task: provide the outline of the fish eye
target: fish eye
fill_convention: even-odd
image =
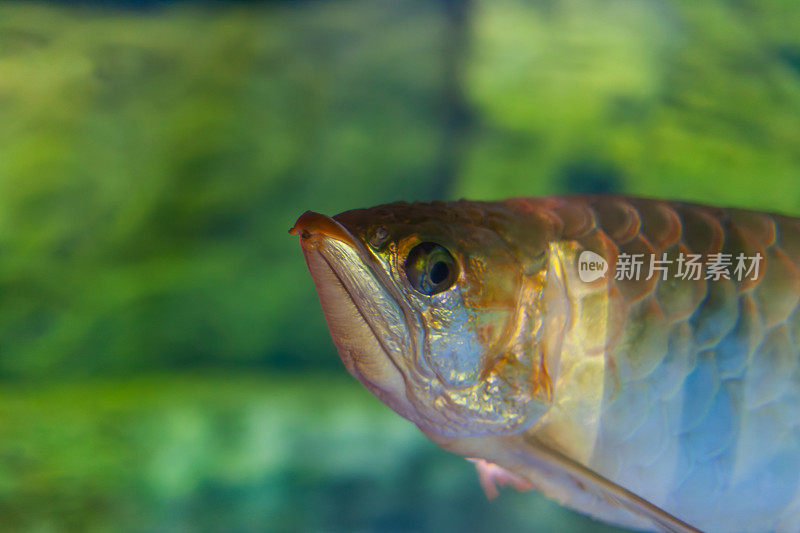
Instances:
[[[412,248],[406,259],[404,267],[409,282],[416,291],[429,296],[445,291],[453,286],[458,276],[458,266],[454,258],[446,248],[434,242],[423,242]]]

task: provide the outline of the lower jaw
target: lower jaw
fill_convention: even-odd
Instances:
[[[304,246],[304,255],[316,287],[329,330],[340,357],[348,371],[385,404],[402,416],[419,424],[418,412],[407,398],[408,388],[403,375],[381,345],[374,332],[330,263],[324,256],[319,246]]]

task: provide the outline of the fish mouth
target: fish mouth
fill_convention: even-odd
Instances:
[[[309,211],[299,218],[289,233],[300,236],[302,250],[314,283],[332,339],[347,370],[381,400],[406,418],[416,421],[420,416],[408,398],[408,387],[405,374],[400,365],[404,352],[408,353],[411,335],[405,321],[403,309],[381,279],[370,253],[343,225],[330,217]]]

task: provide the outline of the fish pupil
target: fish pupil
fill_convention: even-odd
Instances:
[[[432,266],[430,273],[430,279],[433,283],[437,285],[441,283],[446,280],[449,272],[449,269],[446,263],[439,261]]]

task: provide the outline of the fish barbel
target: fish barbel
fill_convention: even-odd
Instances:
[[[743,210],[637,198],[601,195],[511,199],[497,202],[399,203],[346,212],[331,218],[308,211],[290,231],[299,236],[332,338],[347,369],[381,400],[447,450],[490,464],[567,506],[613,524],[638,529],[677,531],[800,531],[800,219]]]

